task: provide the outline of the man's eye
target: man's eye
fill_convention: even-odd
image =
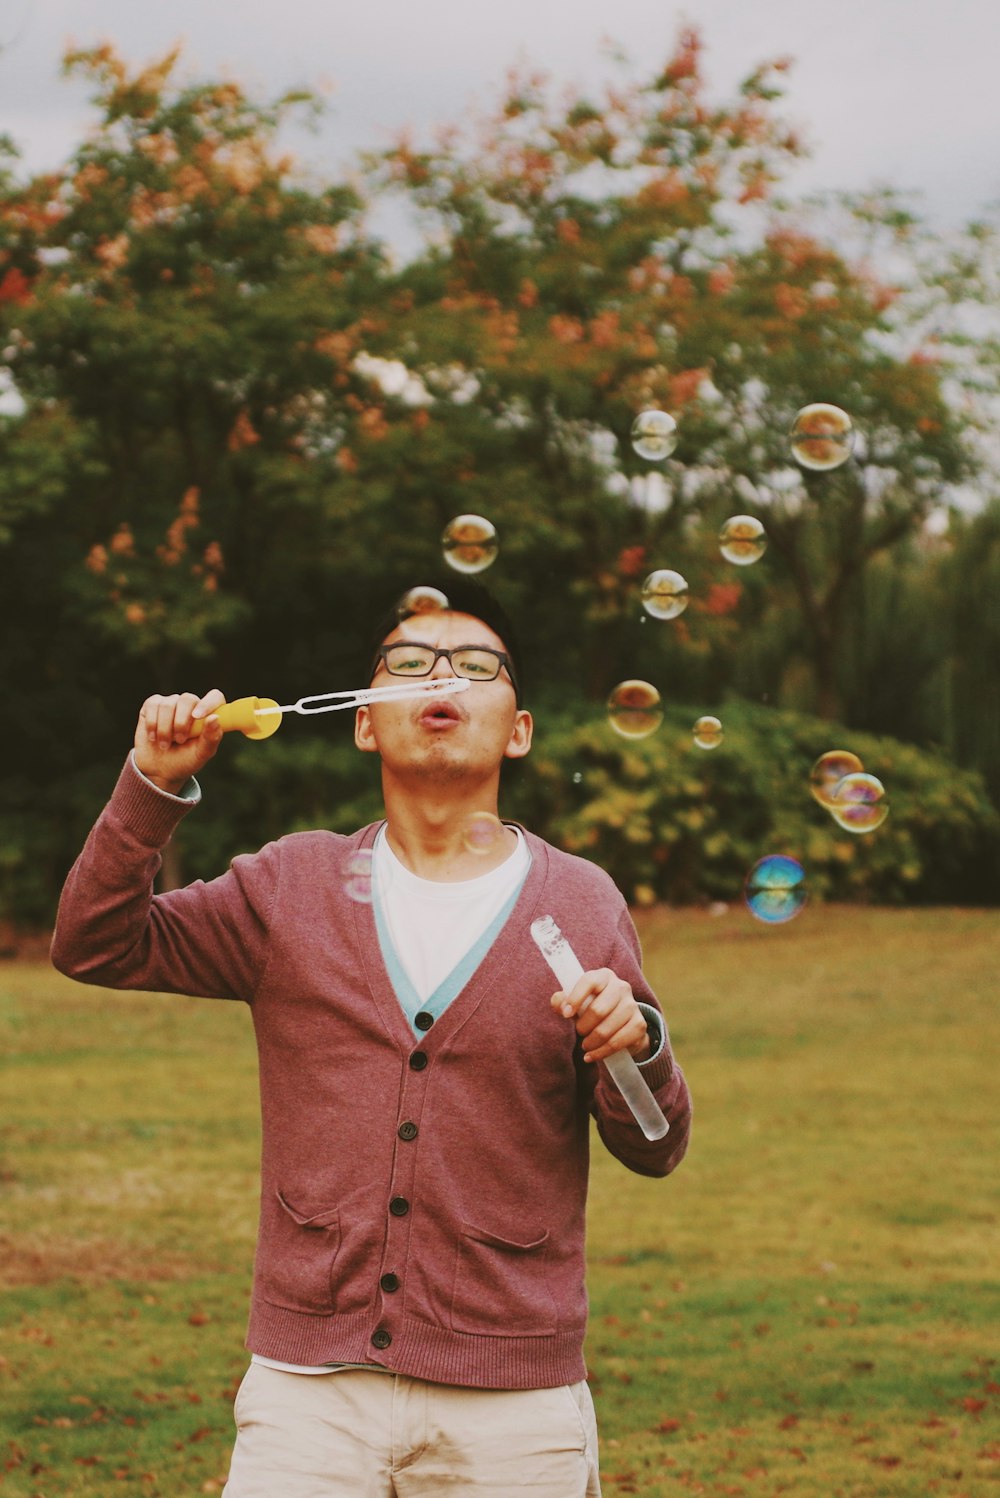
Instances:
[[[410,658],[396,659],[393,662],[393,669],[397,671],[416,670],[426,666],[426,661],[420,657],[408,657]]]

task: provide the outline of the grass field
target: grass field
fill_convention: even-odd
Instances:
[[[605,1493],[655,1497],[691,1493],[808,1498],[1000,1498],[997,1049],[1000,912],[811,908],[787,927],[766,929],[735,908],[723,916],[650,910],[639,915],[648,972],[663,1001],[695,1099],[696,1126],[689,1158],[668,1182],[640,1180],[596,1148],[590,1219],[591,1373],[601,1425]],[[233,1436],[231,1401],[247,1360],[242,1345],[255,1228],[257,1117],[252,1031],[242,1006],[87,990],[57,976],[43,962],[0,964],[0,1492],[1,1498],[219,1493]]]

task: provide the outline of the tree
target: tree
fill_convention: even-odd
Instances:
[[[325,490],[332,464],[310,446],[325,412],[361,291],[378,271],[378,255],[357,230],[358,199],[347,187],[308,188],[294,178],[290,161],[275,152],[274,135],[289,110],[312,107],[306,96],[288,96],[269,108],[254,104],[234,84],[175,85],[175,53],[132,77],[109,47],[69,56],[66,67],[90,76],[102,114],[96,130],[63,171],[19,185],[8,177],[0,203],[0,314],[6,357],[26,409],[4,422],[0,490],[0,536],[10,544],[3,592],[10,622],[43,615],[52,646],[48,666],[62,674],[67,636],[82,630],[117,658],[139,657],[147,674],[166,681],[182,661],[206,655],[251,618],[259,629],[296,601],[280,562],[290,548],[308,556],[327,522]],[[27,569],[32,596],[21,596]]]
[[[337,468],[327,447],[340,399],[336,384],[380,256],[358,228],[359,199],[346,186],[306,185],[276,148],[274,135],[290,111],[314,107],[307,95],[289,95],[270,106],[255,104],[235,84],[177,84],[175,53],[133,75],[109,46],[68,56],[66,66],[89,77],[100,114],[96,128],[62,171],[21,183],[9,171],[0,190],[0,342],[24,409],[0,421],[0,595],[5,637],[4,686],[21,714],[8,797],[22,803],[36,778],[73,777],[122,737],[144,695],[202,679],[205,659],[230,695],[249,690],[273,667],[288,670],[288,643],[277,624],[303,618],[310,584],[323,586],[315,559],[341,525],[328,503]]]
[[[894,290],[784,214],[763,206],[798,144],[774,108],[783,63],[757,69],[729,105],[711,105],[704,96],[698,35],[686,30],[663,71],[650,84],[610,88],[604,98],[552,102],[539,78],[516,76],[477,140],[448,138],[432,150],[404,141],[373,164],[376,184],[401,190],[429,231],[426,251],[397,275],[396,317],[377,331],[383,352],[402,351],[408,367],[430,383],[446,370],[455,390],[476,392],[475,401],[434,411],[470,459],[447,472],[448,505],[502,513],[516,538],[522,593],[545,596],[547,580],[564,576],[586,644],[593,691],[605,690],[622,654],[638,650],[636,593],[645,570],[683,561],[691,576],[709,656],[728,638],[722,599],[747,595],[760,628],[805,653],[812,667],[814,708],[832,718],[841,706],[838,651],[847,626],[851,592],[871,560],[913,532],[968,466],[933,363],[894,356],[887,344]],[[835,475],[804,475],[789,461],[788,434],[796,409],[820,398],[848,409],[864,435],[859,459]],[[713,533],[724,516],[749,507],[765,520],[776,558],[769,600],[756,596],[757,580],[728,577],[721,595]],[[657,514],[631,506],[644,466],[627,447],[631,420],[643,406],[663,406],[680,419],[680,439]],[[666,647],[666,665],[685,677],[677,646],[683,624]],[[549,609],[546,638],[565,637]],[[446,464],[444,435],[429,460]]]

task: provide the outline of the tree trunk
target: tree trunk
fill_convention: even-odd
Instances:
[[[837,680],[835,640],[837,631],[832,619],[826,618],[820,621],[820,626],[814,633],[814,649],[813,656],[817,693],[817,715],[828,722],[841,718],[841,699]]]

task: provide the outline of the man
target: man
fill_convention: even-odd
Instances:
[[[669,1174],[686,1150],[691,1105],[655,1000],[642,975],[637,937],[623,899],[606,873],[497,818],[500,767],[529,753],[533,719],[520,702],[512,630],[487,593],[466,588],[472,604],[386,622],[373,665],[373,686],[427,677],[470,680],[456,693],[373,702],[356,710],[356,746],[380,757],[386,820],[345,837],[322,830],[283,837],[210,882],[151,897],[161,847],[201,794],[194,779],[220,747],[219,692],[148,698],[140,714],[133,752],[64,889],[52,951],[57,968],[87,983],[245,1000],[253,1015],[259,1052],[262,1117],[261,1213],[247,1345],[254,1356],[236,1399],[237,1438],[225,1498],[436,1498],[440,1494],[592,1498],[599,1493],[596,1430],[581,1351],[586,1321],[584,1222],[591,1112],[606,1146],[629,1168],[652,1177]],[[664,1140],[647,1141],[598,1061],[625,1048],[635,1057],[671,1125]],[[587,970],[569,993],[558,992],[528,929],[542,915],[556,919]],[[370,859],[370,887],[358,871]]]

